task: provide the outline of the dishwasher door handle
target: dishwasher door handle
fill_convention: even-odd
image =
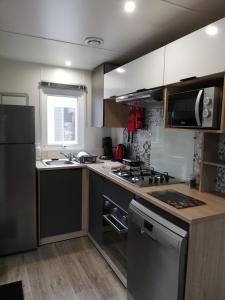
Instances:
[[[147,229],[146,227],[142,226],[140,230],[140,233],[144,236],[151,238],[153,241],[157,242],[157,240],[154,236],[152,232]]]

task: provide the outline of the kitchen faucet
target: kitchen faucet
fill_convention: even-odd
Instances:
[[[69,161],[72,161],[74,156],[73,153],[68,153],[68,154],[61,152],[60,153],[60,154],[67,158]]]

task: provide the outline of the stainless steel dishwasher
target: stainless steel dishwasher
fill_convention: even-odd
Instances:
[[[136,201],[132,200],[129,210],[128,254],[128,300],[184,300],[184,295],[187,246],[187,231],[180,227]]]

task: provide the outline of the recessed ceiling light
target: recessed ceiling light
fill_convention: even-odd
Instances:
[[[124,73],[125,71],[125,69],[121,67],[120,67],[115,70],[119,73]]]
[[[218,32],[218,28],[214,25],[209,25],[208,27],[207,25],[206,32],[207,34],[212,36],[217,34]]]
[[[68,67],[72,65],[71,61],[67,60],[66,59],[65,64],[67,67]]]
[[[99,45],[103,44],[104,40],[102,38],[96,37],[88,37],[85,39],[85,43],[90,46],[101,46]]]
[[[124,8],[125,12],[130,13],[131,13],[135,10],[136,6],[136,3],[133,1],[126,1],[124,5]]]

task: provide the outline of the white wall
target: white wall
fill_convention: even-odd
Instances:
[[[87,86],[88,90],[87,100],[86,123],[84,143],[85,150],[98,155],[102,153],[102,137],[105,136],[110,135],[110,130],[90,127],[91,121],[91,105],[92,107],[91,98],[91,72],[89,71],[61,68],[36,64],[13,61],[0,59],[0,92],[8,92],[29,93],[30,105],[35,106],[36,114],[36,143],[40,143],[40,113],[39,109],[40,107],[39,90],[38,86],[39,82],[43,80],[53,82],[69,84],[83,84]]]
[[[114,146],[115,145],[118,144],[123,143],[123,134],[124,128],[112,128],[111,131],[112,142]]]

